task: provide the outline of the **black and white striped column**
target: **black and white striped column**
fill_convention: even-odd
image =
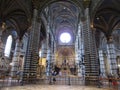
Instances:
[[[103,76],[106,76],[106,71],[104,58],[103,51],[102,49],[100,50],[99,51],[99,59],[100,67],[100,71]]]
[[[20,40],[18,39],[17,38],[16,43],[15,49],[12,62],[11,75],[11,77],[15,77],[17,72],[18,70],[19,72],[19,55],[21,47],[21,45],[22,45]]]
[[[4,28],[0,27],[0,53],[3,57],[5,46],[2,41],[1,39],[2,37],[2,33],[3,29]]]
[[[47,76],[50,76],[51,74],[51,50],[49,49],[47,49],[47,63],[46,72]]]
[[[113,43],[108,41],[107,46],[108,59],[109,67],[109,73],[116,75],[117,75],[117,67],[116,56],[115,47]]]
[[[90,8],[86,8],[85,12],[86,20],[82,22],[83,28],[84,42],[84,50],[85,58],[84,56],[85,68],[85,72],[87,76],[92,76],[97,77],[99,74],[98,60],[96,46],[95,39],[94,35],[95,36],[93,31],[91,29],[90,24],[89,9]],[[85,80],[85,81],[87,85],[89,81],[90,82],[95,81],[91,79],[92,80],[88,80],[86,77]]]
[[[53,65],[55,61],[54,58],[55,54],[54,56],[54,40],[52,36],[51,38],[51,48],[50,46],[51,50],[51,62]]]
[[[56,52],[57,54],[56,42],[54,40],[54,63],[57,64],[56,59],[57,61]]]
[[[39,60],[39,46],[40,42],[39,44],[40,40],[40,34],[41,24],[40,20],[38,23],[38,18],[39,20],[38,15],[38,10],[36,9],[34,9],[34,12],[32,25],[32,29],[29,34],[29,38],[28,42],[27,49],[25,56],[24,66],[23,75],[22,81],[24,82],[28,82],[30,83],[35,81],[37,76],[37,67]]]
[[[47,50],[47,46],[45,41],[43,41],[41,51],[41,58],[46,58]]]

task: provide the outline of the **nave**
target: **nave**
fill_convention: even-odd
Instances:
[[[6,88],[8,87],[0,89],[3,90],[49,90],[47,89],[52,90],[115,90],[111,88],[99,88],[91,86],[74,86],[60,85],[25,85],[27,86],[22,86],[12,87]]]
[[[17,86],[19,88],[30,89],[46,87],[45,89],[53,86],[54,88],[53,82],[57,88],[57,89],[61,87],[68,89],[75,86],[85,90],[94,89],[98,87],[98,82],[102,81],[104,83],[101,89],[118,89],[120,78],[120,7],[119,9],[120,4],[120,0],[0,0],[0,89],[8,89],[8,88],[17,90]],[[113,87],[113,81],[116,87]],[[108,84],[108,81],[110,81],[111,85]],[[55,66],[57,66],[57,71],[55,67]],[[94,88],[88,87],[93,86]],[[34,87],[37,83],[38,85]]]

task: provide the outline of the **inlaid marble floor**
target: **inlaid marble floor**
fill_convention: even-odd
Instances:
[[[1,88],[1,90],[115,90],[111,88],[112,89],[108,88],[100,88],[89,86],[74,86],[70,85],[72,86],[64,85],[28,85],[24,86],[19,86],[9,87]]]

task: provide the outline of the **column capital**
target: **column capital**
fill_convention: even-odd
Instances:
[[[107,36],[107,43],[113,43],[113,36],[109,35],[111,36]]]
[[[95,29],[91,24],[91,29],[92,31],[96,31],[96,27]]]
[[[47,0],[32,0],[33,5],[35,9],[41,9],[44,4],[46,1]]]
[[[84,9],[85,8],[89,8],[89,6],[91,2],[91,0],[83,0]]]
[[[32,0],[33,5],[35,9],[39,9],[40,4],[40,0]]]
[[[6,23],[4,22],[2,22],[1,26],[0,26],[2,31],[4,31],[7,27]]]
[[[2,29],[6,28],[6,23],[4,21],[2,24]]]

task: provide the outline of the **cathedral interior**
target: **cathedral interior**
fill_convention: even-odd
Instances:
[[[120,74],[120,14],[120,0],[0,0],[0,86],[6,86],[6,84],[3,85],[3,82],[8,83],[10,78],[10,83],[15,83],[14,80],[18,80],[21,85],[34,83],[51,84],[53,83],[52,78],[55,77],[56,84],[73,85],[81,84],[84,85],[95,85],[100,75],[107,80],[110,75],[115,78],[119,78]]]

